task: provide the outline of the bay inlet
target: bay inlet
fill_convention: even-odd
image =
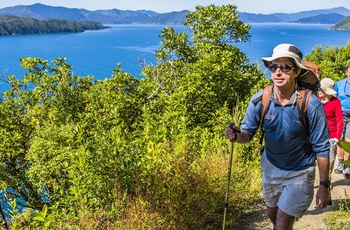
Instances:
[[[142,78],[141,71],[142,66],[140,61],[151,64],[155,64],[154,53],[160,46],[160,40],[159,36],[162,30],[167,25],[129,25],[109,25],[110,29],[94,31],[87,31],[80,33],[31,35],[0,36],[0,72],[5,77],[11,75],[21,78],[28,71],[20,68],[20,57],[38,57],[50,62],[55,58],[65,57],[68,64],[72,65],[74,75],[81,76],[93,76],[97,79],[104,79],[112,76],[112,70],[117,67],[117,63],[122,63],[121,68],[136,77]],[[268,23],[251,24],[251,38],[249,42],[233,44],[245,52],[251,63],[257,63],[261,64],[261,57],[266,56],[270,56],[273,48],[280,43],[291,43],[296,45],[303,51],[304,55],[310,53],[316,45],[327,46],[345,46],[350,38],[350,31],[340,31],[328,30],[333,25],[317,24]],[[169,25],[169,27],[174,27],[177,32],[186,32],[186,28],[182,25]],[[1,91],[4,83],[1,83],[0,90]]]

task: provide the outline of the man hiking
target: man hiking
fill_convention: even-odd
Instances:
[[[327,206],[330,198],[329,191],[329,161],[328,157],[330,148],[328,128],[324,109],[318,98],[313,93],[308,100],[306,115],[308,128],[301,122],[297,103],[302,95],[296,79],[303,76],[309,70],[301,62],[303,53],[295,46],[291,44],[281,44],[274,47],[272,57],[261,58],[264,64],[270,71],[273,84],[272,91],[270,95],[270,102],[263,118],[261,119],[262,105],[262,95],[264,91],[260,91],[254,95],[249,103],[241,128],[229,126],[226,129],[226,138],[239,143],[246,143],[252,139],[259,127],[261,120],[265,137],[264,147],[261,157],[263,195],[267,209],[267,213],[275,229],[281,230],[292,229],[295,220],[301,217],[311,204],[314,195],[315,165],[316,158],[319,171],[319,186],[316,196],[316,206],[322,208]]]

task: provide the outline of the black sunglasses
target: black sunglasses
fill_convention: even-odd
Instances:
[[[277,65],[279,64],[274,63],[270,63],[268,68],[270,68],[268,69],[272,72],[275,72],[278,68],[284,73],[289,73],[292,69],[296,69],[295,68],[289,65],[285,64]]]

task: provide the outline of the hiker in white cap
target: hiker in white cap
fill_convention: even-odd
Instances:
[[[322,104],[316,95],[312,94],[308,100],[306,116],[309,127],[308,130],[299,119],[298,102],[301,96],[301,90],[298,86],[296,78],[304,76],[309,71],[301,62],[303,53],[293,44],[279,44],[274,48],[272,56],[262,58],[263,63],[270,71],[273,84],[269,100],[270,102],[265,114],[261,119],[263,90],[255,94],[250,101],[242,123],[240,127],[227,126],[225,136],[233,142],[245,143],[251,140],[259,128],[261,120],[265,137],[265,141],[260,163],[263,172],[262,179],[263,193],[268,215],[273,224],[273,229],[292,229],[296,218],[300,218],[312,203],[314,192],[315,170],[315,159],[317,159],[320,185],[316,193],[316,204],[318,208],[326,207],[330,202],[329,188],[330,184],[329,177],[329,161],[328,157],[330,145],[326,117]]]
[[[335,83],[332,79],[328,78],[323,78],[320,83],[320,87],[318,93],[318,95],[324,108],[326,114],[329,132],[331,147],[329,152],[330,168],[329,179],[331,182],[331,174],[333,170],[334,166],[335,159],[337,151],[337,144],[341,138],[343,127],[343,120],[341,104],[340,100],[336,96],[337,92],[333,88]]]

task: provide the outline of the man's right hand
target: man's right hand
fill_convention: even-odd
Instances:
[[[225,137],[231,141],[236,141],[237,137],[237,133],[240,133],[241,131],[239,127],[234,125],[234,124],[232,121],[229,126],[226,127]]]

